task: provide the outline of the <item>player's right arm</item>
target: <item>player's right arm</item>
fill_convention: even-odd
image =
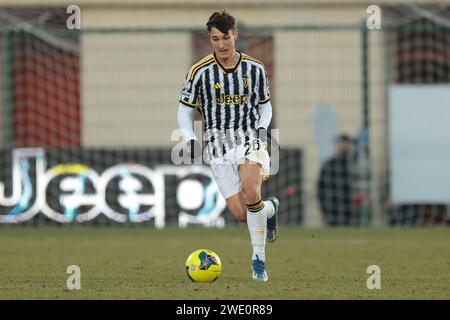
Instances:
[[[201,155],[201,146],[194,132],[193,122],[194,120],[194,114],[195,110],[191,108],[187,108],[180,103],[178,110],[178,122],[179,126],[182,131],[186,146],[186,150],[190,155],[191,159],[194,159]]]
[[[201,76],[203,68],[207,66],[215,61],[213,55],[210,54],[192,66],[185,78],[179,101],[178,116],[178,123],[183,132],[186,143],[186,148],[193,159],[201,155],[201,146],[195,135],[193,125],[195,109],[199,110],[200,106],[199,99],[201,83]]]
[[[201,147],[195,134],[194,129],[194,114],[199,106],[198,103],[198,94],[194,80],[189,78],[190,73],[186,76],[180,96],[177,117],[179,126],[182,131],[183,135],[186,145],[186,150],[190,155],[191,159],[194,159],[201,155]]]

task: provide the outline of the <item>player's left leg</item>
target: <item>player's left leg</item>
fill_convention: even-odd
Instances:
[[[274,208],[274,210],[269,210],[267,216],[267,241],[273,242],[277,239],[278,233],[278,222],[279,200],[275,196],[269,197],[265,203]],[[263,182],[269,178],[270,168],[270,158],[265,145],[260,141],[259,144],[262,148],[255,149],[244,157],[251,162],[256,163],[260,163],[261,167],[262,180]]]
[[[262,175],[261,172],[262,168],[261,165],[250,161],[246,159],[244,163],[239,166],[239,174],[241,181],[241,192],[244,197],[247,209],[247,223],[253,248],[252,261],[253,279],[257,281],[267,281],[268,277],[265,268],[265,249],[267,230],[267,218],[270,211],[273,215],[275,208],[270,201],[262,201],[261,194]]]

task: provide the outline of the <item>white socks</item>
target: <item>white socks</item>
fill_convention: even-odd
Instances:
[[[247,205],[247,223],[250,235],[253,251],[252,260],[256,259],[256,254],[260,260],[265,261],[265,247],[267,231],[267,219],[273,216],[274,212],[274,207],[270,201],[263,201],[261,200],[256,203],[251,205]]]
[[[269,219],[274,215],[275,211],[275,209],[273,203],[270,201],[264,201],[265,207],[264,206],[263,210],[267,210],[267,218]]]

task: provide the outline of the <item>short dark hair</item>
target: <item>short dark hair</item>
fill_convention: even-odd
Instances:
[[[217,28],[220,31],[225,34],[229,34],[228,33],[229,30],[234,29],[235,25],[235,18],[229,14],[224,10],[225,11],[219,12],[214,12],[210,17],[206,25],[207,27],[208,32],[210,32],[213,27]]]
[[[336,140],[338,141],[336,142],[341,142],[354,143],[354,139],[350,136],[346,134],[341,134],[339,135],[338,135]]]

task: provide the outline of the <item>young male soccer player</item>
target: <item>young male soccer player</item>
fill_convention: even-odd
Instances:
[[[273,242],[277,239],[278,226],[277,215],[279,207],[279,200],[273,196],[264,201],[261,197],[261,183],[268,177],[270,162],[269,156],[265,147],[268,127],[272,116],[268,78],[262,63],[246,54],[236,51],[235,47],[238,31],[235,27],[235,18],[224,11],[212,13],[206,25],[213,52],[192,66],[186,77],[180,97],[178,112],[178,122],[186,141],[186,149],[193,159],[202,156],[201,148],[193,129],[194,113],[198,111],[202,114],[205,130],[204,135],[207,145],[207,153],[213,176],[222,194],[226,200],[228,208],[238,220],[247,223],[253,248],[252,263],[252,278],[256,281],[267,281],[268,277],[265,268],[265,249],[266,237],[269,242]]]

